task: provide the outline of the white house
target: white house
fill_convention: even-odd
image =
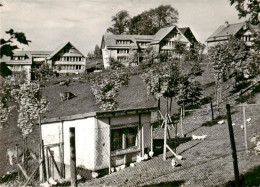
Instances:
[[[149,152],[152,148],[151,133],[152,135],[151,124],[151,113],[157,110],[155,100],[150,96],[146,96],[145,85],[138,76],[130,78],[129,85],[121,88],[118,95],[117,100],[119,104],[118,109],[113,111],[100,111],[99,106],[95,101],[90,88],[90,83],[74,83],[65,89],[77,96],[67,101],[60,101],[58,96],[61,91],[64,91],[61,86],[55,85],[46,88],[45,93],[50,103],[49,110],[42,122],[41,127],[42,136],[45,146],[61,143],[64,157],[60,157],[59,152],[59,147],[52,147],[51,150],[54,151],[55,160],[59,163],[63,160],[66,166],[66,176],[69,176],[70,152],[69,141],[69,127],[75,127],[76,145],[76,163],[77,167],[92,171],[102,170],[136,161],[137,155],[143,156],[144,154]]]
[[[229,40],[231,36],[246,42],[247,46],[251,46],[252,39],[253,41],[254,39],[254,35],[255,33],[260,31],[260,25],[257,25],[255,26],[245,22],[239,23],[230,24],[227,20],[224,25],[219,26],[208,38],[206,41],[207,43],[207,48],[209,48],[212,46],[214,46],[219,43],[228,41]]]
[[[107,34],[103,35],[101,45],[103,59],[104,67],[107,68],[110,66],[109,61],[110,58],[113,58],[121,62],[126,64],[129,58],[133,52],[138,52],[138,63],[142,61],[144,55],[143,54],[144,49],[148,47],[148,46],[152,46],[154,51],[157,55],[162,52],[168,52],[166,53],[174,52],[175,46],[175,42],[177,41],[181,42],[185,44],[187,48],[193,47],[198,42],[194,35],[189,27],[181,28],[174,26],[162,28],[154,35],[119,35]]]
[[[34,78],[34,73],[42,64],[47,63],[56,71],[60,73],[76,73],[76,74],[85,72],[86,63],[86,59],[84,55],[70,42],[65,42],[52,51],[28,51],[20,50],[14,51],[14,54],[10,57],[4,56],[0,59],[0,63],[5,62],[9,67],[14,77],[19,76],[23,73],[29,81]]]

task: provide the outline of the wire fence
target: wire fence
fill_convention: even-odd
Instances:
[[[233,160],[226,114],[226,108],[216,108],[212,111],[210,107],[202,109],[184,110],[182,119],[179,115],[172,116],[166,134],[161,120],[158,126],[145,122],[141,124],[135,123],[122,126],[117,125],[112,128],[108,126],[101,126],[93,128],[93,133],[86,130],[81,137],[75,126],[75,146],[76,154],[75,161],[76,170],[75,175],[78,186],[142,186],[146,185],[199,186],[221,186],[234,179]],[[8,186],[21,186],[25,184],[38,186],[42,183],[51,185],[66,186],[71,185],[71,165],[71,150],[69,129],[59,129],[51,131],[43,136],[43,145],[40,141],[38,127],[35,134],[27,138],[27,146],[28,150],[26,154],[27,163],[22,162],[22,154],[16,154],[18,150],[24,151],[24,144],[21,137],[17,137],[17,133],[9,133],[9,137],[15,137],[11,139],[1,139],[0,145],[1,153],[1,168],[1,184]],[[240,174],[245,174],[252,169],[260,166],[260,105],[238,105],[231,108],[232,124],[236,146],[238,165]],[[166,142],[171,150],[166,152],[166,159],[164,162],[164,149],[165,133],[167,138]],[[7,153],[12,147],[14,152]]]

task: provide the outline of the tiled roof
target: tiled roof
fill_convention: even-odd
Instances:
[[[166,27],[161,29],[154,35],[153,42],[161,41],[169,32],[173,30],[173,28],[177,27],[176,26],[172,26],[170,27]]]
[[[82,114],[101,111],[92,93],[91,88],[91,83],[72,83],[67,87],[65,88],[56,84],[45,88],[44,93],[47,98],[49,102],[48,111],[46,115],[45,119],[55,118],[74,115],[78,114]],[[140,108],[148,108],[155,107],[157,103],[155,99],[151,96],[148,96],[145,88],[145,84],[139,76],[134,76],[130,78],[128,86],[124,86],[120,88],[119,93],[116,99],[118,103],[118,110]],[[68,91],[74,94],[76,97],[62,102],[60,99],[59,93],[63,92]]]
[[[65,42],[67,43],[63,43],[61,44],[51,52],[48,58],[49,59],[50,59],[65,47],[66,45],[70,44],[72,46],[84,57],[84,55],[70,42]]]
[[[226,26],[227,25],[222,25],[211,35],[209,37],[206,41],[207,42],[209,42],[217,40],[224,40],[228,38],[228,36],[233,35],[233,36],[237,34],[246,23],[244,22],[241,23],[229,24]],[[258,26],[254,27],[257,28],[257,27]],[[253,26],[252,28],[254,28]]]
[[[107,47],[118,47],[125,48],[123,47],[132,48],[137,48],[137,41],[151,41],[153,37],[154,36],[148,35],[119,35],[105,34],[104,36],[103,34],[103,39]],[[116,40],[129,40],[131,41],[130,44],[116,44]]]

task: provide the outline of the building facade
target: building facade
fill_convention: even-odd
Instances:
[[[86,60],[85,56],[73,45],[69,42],[62,44],[53,51],[14,51],[14,54],[10,57],[3,56],[0,62],[5,62],[9,67],[12,72],[13,77],[17,77],[23,75],[29,80],[33,79],[34,77],[35,70],[39,69],[42,64],[47,64],[57,72],[60,73],[76,73],[76,74],[85,72]]]
[[[229,37],[234,37],[243,41],[245,41],[248,46],[251,46],[252,44],[252,40],[254,40],[254,35],[255,33],[260,31],[260,25],[255,26],[245,22],[240,23],[230,24],[226,21],[224,25],[222,25],[211,35],[210,35],[206,41],[207,43],[207,47],[208,49],[213,46],[214,46],[219,43],[228,41],[231,38]]]
[[[127,62],[130,57],[136,52],[138,56],[138,63],[142,61],[143,57],[143,52],[147,47],[151,47],[155,54],[156,55],[162,52],[173,52],[175,48],[175,42],[177,41],[181,42],[185,44],[188,49],[197,43],[197,41],[190,28],[189,27],[183,28],[179,28],[176,26],[171,26],[173,27],[168,27],[160,29],[155,35],[117,35],[107,34],[103,35],[101,45],[103,59],[104,67],[108,69],[110,58],[112,58],[121,62]]]

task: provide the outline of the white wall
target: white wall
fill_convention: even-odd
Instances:
[[[95,119],[94,117],[90,117],[90,118],[74,120],[72,121],[65,121],[63,125],[64,137],[64,163],[66,164],[70,164],[70,139],[69,128],[71,127],[75,127],[76,145],[76,163],[77,167],[82,167],[86,169],[93,170],[94,168],[94,155],[95,149],[94,144],[94,140],[95,132],[94,134],[95,123]]]
[[[45,145],[58,143],[61,141],[62,135],[59,136],[59,132],[62,132],[62,127],[63,125],[64,149],[64,163],[68,165],[70,164],[70,140],[69,127],[75,127],[76,145],[76,161],[77,167],[85,168],[90,170],[94,170],[94,156],[95,148],[94,144],[95,134],[95,123],[96,121],[94,117],[89,118],[81,119],[69,121],[62,122],[54,123],[43,124],[41,127],[42,132],[42,136]],[[58,147],[51,148],[54,152],[55,161],[60,162],[59,156],[59,152]]]

